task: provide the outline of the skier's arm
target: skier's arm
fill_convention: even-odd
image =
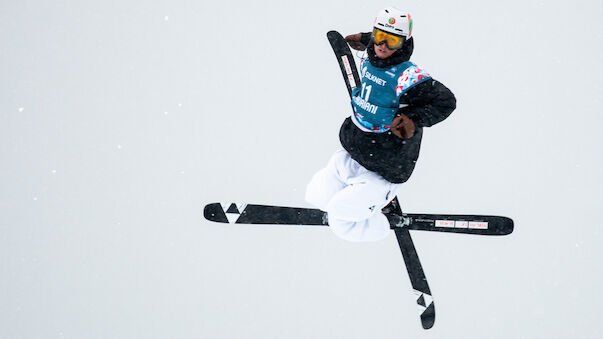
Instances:
[[[403,114],[409,117],[417,127],[429,127],[446,119],[456,107],[456,99],[454,95],[448,88],[438,81],[434,79],[430,79],[411,88],[400,97],[400,103],[404,105],[409,105],[399,109],[398,114]]]
[[[345,39],[352,48],[356,50],[362,51],[366,50],[367,47],[370,42],[371,37],[371,33],[369,32],[365,32],[367,33],[359,33],[346,36]]]

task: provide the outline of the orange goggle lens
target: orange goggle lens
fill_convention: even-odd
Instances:
[[[375,28],[372,33],[372,39],[375,44],[378,45],[385,43],[388,48],[392,50],[400,49],[405,39],[404,37],[401,37],[390,34]]]

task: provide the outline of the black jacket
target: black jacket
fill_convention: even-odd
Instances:
[[[419,155],[421,141],[424,127],[429,127],[447,118],[456,107],[456,100],[452,92],[441,83],[432,78],[413,87],[400,97],[400,104],[409,105],[399,110],[397,114],[406,114],[415,124],[415,133],[410,139],[402,140],[389,131],[384,133],[363,132],[348,117],[342,124],[339,135],[341,143],[351,157],[367,169],[377,173],[387,180],[393,183],[402,183],[407,181],[412,173]],[[374,66],[382,68],[410,60],[414,46],[413,37],[405,42],[402,49],[393,54],[390,58],[383,60],[376,58],[374,50],[374,46],[370,40],[370,33],[363,33],[362,39],[368,47],[369,60]]]

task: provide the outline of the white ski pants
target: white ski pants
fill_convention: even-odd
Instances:
[[[307,187],[305,197],[306,201],[322,210],[327,212],[330,228],[337,236],[350,241],[376,241],[385,238],[390,232],[390,226],[386,217],[381,213],[381,209],[387,205],[395,196],[401,184],[394,184],[387,181],[379,175],[366,169],[353,159],[347,151],[341,149],[333,155],[325,168],[318,171],[313,177]]]

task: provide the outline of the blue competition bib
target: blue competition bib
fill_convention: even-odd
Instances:
[[[369,62],[367,53],[365,52],[361,60],[360,66],[361,76],[361,88],[354,89],[352,96],[352,104],[354,112],[351,117],[353,122],[364,131],[381,133],[389,130],[393,119],[400,106],[399,102],[400,96],[414,86],[431,78],[431,76],[415,64],[409,61],[386,68],[378,68],[374,66]]]

